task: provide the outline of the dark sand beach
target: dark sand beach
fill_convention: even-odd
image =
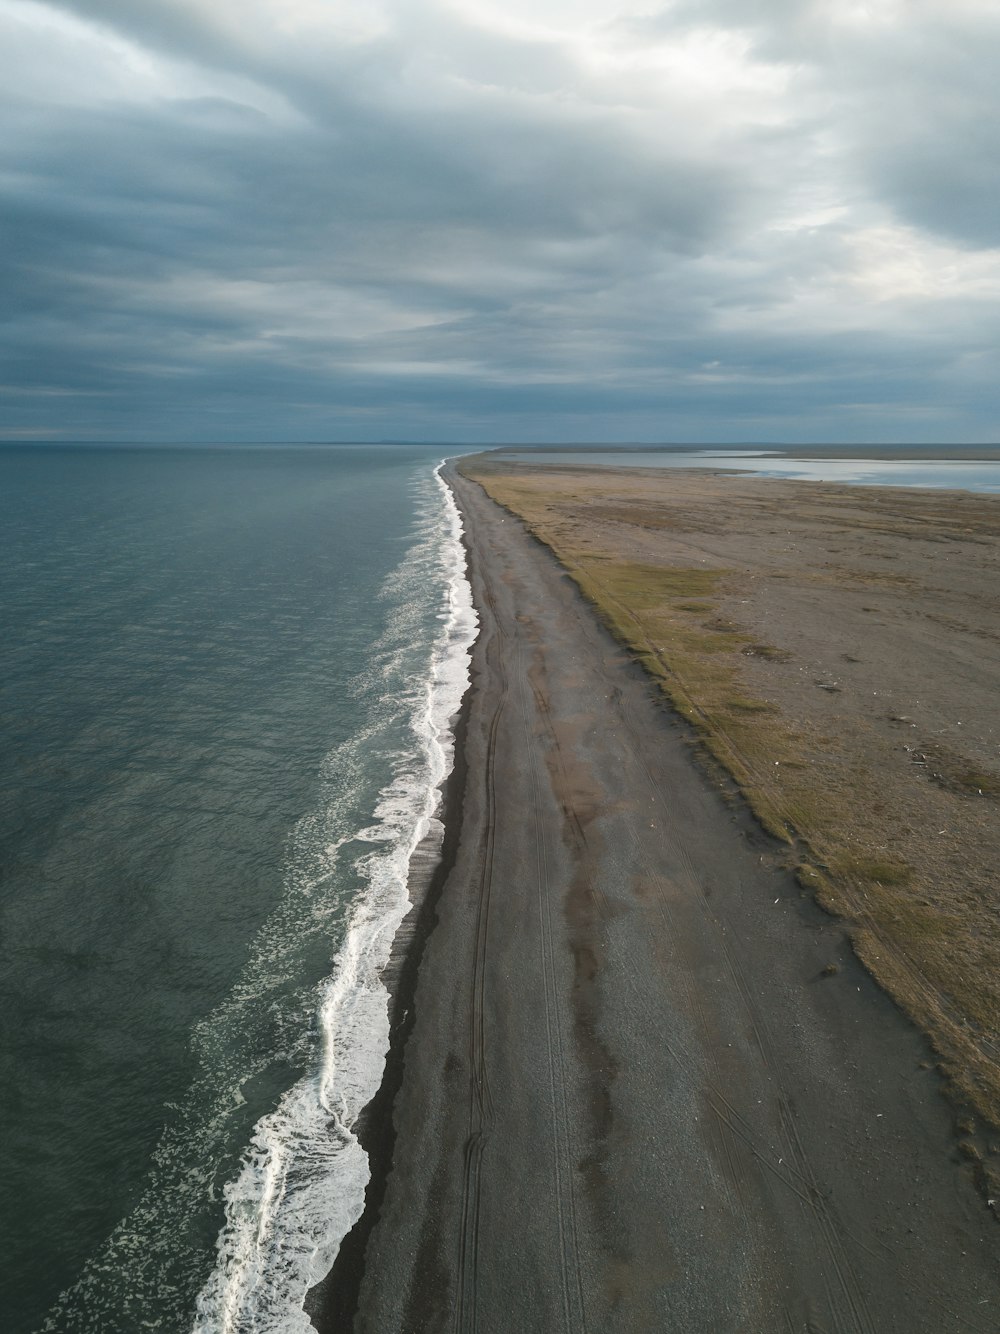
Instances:
[[[374,1166],[372,1208],[325,1291],[321,1328],[391,1334],[419,1331],[734,1331],[940,1332],[1000,1328],[1000,1231],[956,1143],[955,1117],[929,1044],[855,958],[843,922],[821,910],[786,867],[785,851],[696,759],[691,727],[601,624],[553,554],[469,480],[449,474],[466,521],[474,596],[482,618],[449,813],[449,847],[415,935],[420,967],[406,969],[396,994],[397,1045],[389,1068],[393,1099],[368,1126]]]

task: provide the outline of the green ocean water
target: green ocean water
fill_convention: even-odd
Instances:
[[[0,1113],[5,1159],[0,1198],[3,1330],[141,1330],[300,1328],[294,1292],[265,1274],[246,1298],[248,1265],[267,1268],[266,1255],[243,1256],[240,1226],[258,1230],[261,1182],[277,1149],[309,1157],[317,1130],[349,1140],[336,1111],[345,1095],[317,1075],[331,1028],[352,1044],[380,1021],[329,989],[359,907],[393,916],[398,878],[438,764],[426,735],[428,682],[435,663],[458,664],[470,624],[454,625],[456,542],[434,467],[444,451],[402,446],[143,448],[0,447],[0,1015]],[[313,1225],[309,1192],[318,1186],[351,1210],[360,1168],[324,1160],[298,1188],[307,1221],[272,1218],[276,1238]],[[302,1107],[318,1098],[316,1117],[302,1120]]]

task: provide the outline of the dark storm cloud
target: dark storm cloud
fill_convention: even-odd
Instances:
[[[974,51],[996,35],[987,19],[926,7],[912,34],[889,16],[867,28],[834,5],[686,3],[637,18],[621,6],[410,4],[393,11],[350,5],[91,0],[56,5],[0,0],[15,52],[0,103],[7,131],[0,146],[2,433],[158,438],[335,438],[395,436],[498,438],[980,438],[991,431],[992,385],[986,353],[995,334],[994,148],[977,112],[994,94]],[[928,95],[936,69],[948,72],[948,95]]]

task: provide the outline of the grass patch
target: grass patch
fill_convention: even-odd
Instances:
[[[790,660],[792,656],[788,651],[766,643],[749,643],[742,651],[746,656],[757,657],[767,660],[785,662]]]
[[[913,876],[913,868],[903,862],[889,859],[869,856],[860,853],[846,852],[838,855],[831,864],[831,868],[841,875],[849,876],[853,879],[892,887],[909,885]]]
[[[1000,777],[988,771],[974,768],[956,768],[948,772],[942,771],[940,775],[934,775],[949,789],[970,796],[979,796],[1000,799]]]
[[[669,601],[679,599],[689,601],[715,592],[724,571],[706,569],[699,567],[692,568],[659,566],[636,562],[616,561],[608,571],[608,576],[613,582],[615,595],[626,600],[636,609],[651,609]]]
[[[774,705],[768,702],[744,696],[735,695],[728,698],[725,705],[728,709],[739,713],[764,714],[773,714],[777,711]]]

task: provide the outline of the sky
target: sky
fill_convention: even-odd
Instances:
[[[1000,439],[1000,7],[992,0],[681,0],[648,4],[587,0],[0,0],[0,440],[325,440],[795,442],[993,442]]]

